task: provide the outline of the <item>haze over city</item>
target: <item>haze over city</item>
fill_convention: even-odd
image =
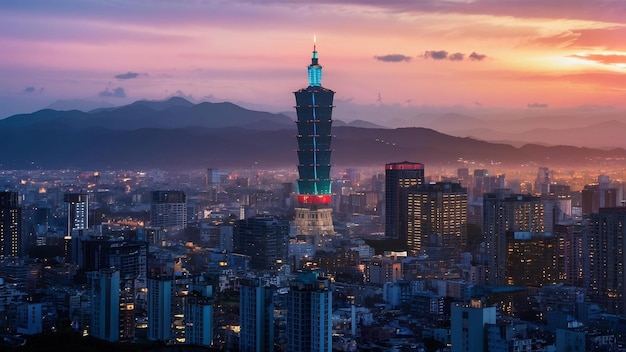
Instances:
[[[590,118],[616,118],[624,107],[626,54],[625,4],[620,1],[418,1],[323,1],[313,4],[296,1],[255,2],[251,1],[67,1],[47,2],[4,1],[0,6],[0,44],[6,54],[0,57],[0,118],[42,109],[59,100],[91,101],[94,108],[104,104],[123,105],[140,99],[159,100],[180,95],[192,101],[229,101],[250,108],[271,112],[292,111],[291,92],[296,88],[315,34],[326,70],[325,83],[336,91],[336,117],[347,121],[363,119],[392,127],[420,113],[456,112],[499,120],[528,116],[582,114]]]

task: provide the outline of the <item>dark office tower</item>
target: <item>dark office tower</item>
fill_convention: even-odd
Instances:
[[[556,284],[559,280],[558,245],[558,239],[551,233],[521,232],[507,231],[507,246],[506,273],[508,285],[540,287]]]
[[[403,204],[403,192],[410,188],[413,188],[424,183],[424,164],[405,161],[404,162],[390,163],[385,165],[385,236],[401,239],[402,243],[407,243],[407,222],[405,209],[402,208]]]
[[[88,217],[88,194],[72,193],[66,193],[64,196],[64,202],[67,203],[67,236],[71,236],[71,232],[75,230],[85,230],[89,228]]]
[[[189,286],[189,292],[185,299],[185,311],[184,315],[185,327],[185,343],[191,345],[208,346],[212,344],[213,312],[214,304],[212,286],[206,283],[195,283]]]
[[[539,197],[529,195],[513,194],[509,189],[502,189],[492,193],[486,193],[483,197],[483,238],[485,242],[485,253],[486,257],[485,268],[485,280],[488,285],[505,285],[507,281],[506,274],[507,240],[506,231],[531,232],[545,232],[544,217],[544,205]]]
[[[622,315],[626,314],[626,295],[624,289],[626,285],[626,271],[624,267],[626,256],[626,207],[617,207],[615,208],[600,208],[599,213],[590,215],[589,227],[586,234],[586,243],[588,263],[588,277],[584,279],[586,287],[590,287],[593,295],[592,300],[596,301],[610,314]]]
[[[91,319],[90,328],[90,335],[94,337],[112,342],[117,342],[120,338],[120,300],[119,296],[120,290],[120,281],[119,272],[114,269],[103,269],[95,272],[90,272],[91,301],[90,312]]]
[[[184,191],[169,190],[164,191],[152,191],[151,211],[150,215],[151,227],[159,227],[165,232],[178,231],[184,229],[187,225],[187,212],[186,195]]]
[[[264,285],[259,278],[242,280],[240,288],[240,325],[239,351],[246,352],[274,351],[274,309],[273,294],[274,290],[270,287]]]
[[[237,222],[233,230],[234,252],[250,256],[250,260],[249,264],[251,269],[260,270],[278,270],[287,257],[288,253],[289,229],[289,225],[287,221],[270,216],[257,216]]]
[[[591,185],[585,185],[581,192],[582,202],[582,215],[588,215],[594,213],[598,213],[600,208],[609,208],[617,206],[617,189],[615,188],[602,187],[598,184],[593,184]]]
[[[21,256],[23,251],[21,217],[21,208],[19,205],[17,192],[0,192],[0,258],[13,257],[17,257]]]
[[[439,252],[445,257],[461,252],[467,241],[467,212],[468,208],[467,189],[462,187],[459,183],[440,182],[433,184],[426,184],[414,189],[407,190],[406,205],[403,209],[407,212],[407,249],[416,254],[427,254],[434,259]]]
[[[314,45],[312,56],[312,61],[308,68],[309,86],[295,92],[297,120],[298,164],[297,197],[298,201],[295,223],[298,235],[314,235],[312,241],[316,246],[320,247],[320,239],[314,237],[335,233],[332,221],[332,210],[329,205],[331,201],[331,181],[330,174],[332,113],[334,92],[321,86],[322,68],[318,62],[318,54]]]
[[[148,339],[153,340],[167,341],[173,336],[171,330],[173,321],[172,310],[172,298],[173,294],[172,279],[159,276],[149,277],[147,282],[148,296],[147,302],[148,308]]]
[[[330,352],[332,348],[332,293],[329,279],[318,276],[316,272],[301,273],[291,284],[287,297],[287,319],[286,323],[287,351],[298,352],[311,351]]]

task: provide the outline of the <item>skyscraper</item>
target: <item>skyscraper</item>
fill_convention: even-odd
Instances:
[[[240,289],[240,322],[241,326],[239,344],[239,350],[245,352],[253,352],[270,351],[274,350],[274,314],[273,291],[271,287],[263,285],[259,278],[243,280]]]
[[[64,202],[67,203],[67,237],[71,236],[71,232],[75,230],[85,230],[89,228],[88,217],[88,195],[80,193],[66,193],[64,196]]]
[[[288,222],[271,216],[258,216],[238,221],[233,230],[234,252],[250,256],[250,268],[260,270],[275,270],[279,269],[281,264],[287,259],[288,254],[289,226]]]
[[[334,92],[322,87],[322,67],[318,62],[318,54],[314,45],[311,63],[308,67],[309,86],[295,92],[297,120],[298,164],[297,196],[298,204],[296,211],[295,223],[298,235],[314,235],[307,238],[319,247],[323,235],[334,234],[334,229],[332,221],[332,210],[329,205],[331,201],[331,182],[330,174],[332,113]]]
[[[501,189],[493,193],[485,193],[483,197],[483,236],[485,243],[486,266],[485,277],[486,283],[492,285],[506,285],[506,260],[508,247],[506,231],[530,232],[545,232],[544,213],[544,206],[540,198],[530,195],[513,194],[512,190]]]
[[[507,246],[506,273],[508,285],[541,287],[547,285],[556,284],[559,280],[559,266],[558,239],[551,233],[516,232],[512,231],[507,231]]]
[[[612,208],[600,208],[599,213],[590,215],[589,226],[586,235],[587,276],[584,280],[584,286],[590,287],[593,296],[609,314],[626,315],[626,295],[624,291],[626,284],[626,272],[623,268],[626,260],[626,207],[616,207]]]
[[[407,190],[406,205],[403,209],[407,212],[407,249],[416,253],[424,252],[430,256],[441,250],[444,256],[448,256],[454,253],[460,253],[467,241],[467,204],[468,200],[467,189],[462,187],[459,183],[439,182],[432,184],[426,184],[413,189]]]
[[[18,202],[18,192],[0,192],[0,258],[5,257],[19,257],[23,252],[21,217],[21,208]]]
[[[332,351],[332,294],[329,278],[321,277],[315,272],[301,273],[290,285],[287,300],[287,350],[294,352],[312,351],[327,352]]]
[[[172,280],[164,277],[152,277],[148,279],[148,339],[153,340],[168,341],[172,336],[171,332],[172,318]]]
[[[102,339],[113,342],[118,341],[120,336],[120,275],[119,271],[112,269],[103,269],[96,271],[90,273],[92,295],[91,310],[91,314],[90,335]]]
[[[405,161],[403,162],[391,163],[385,164],[385,235],[388,237],[394,237],[400,239],[403,243],[407,243],[407,225],[406,212],[402,210],[403,200],[403,191],[409,188],[424,184],[424,164]]]
[[[185,298],[185,311],[184,315],[185,325],[185,344],[208,346],[212,344],[213,310],[213,299],[212,286],[205,283],[193,283],[190,287],[188,295]]]
[[[152,227],[161,227],[165,232],[183,230],[187,225],[187,212],[186,195],[184,191],[168,190],[163,191],[152,191],[152,197],[150,219]]]

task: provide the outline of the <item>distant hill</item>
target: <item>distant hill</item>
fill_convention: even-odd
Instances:
[[[115,106],[104,101],[94,101],[88,100],[74,99],[72,100],[58,100],[52,103],[45,108],[48,109],[62,111],[77,110],[87,112],[95,109],[102,108],[114,107]]]
[[[248,110],[230,103],[202,103],[196,105],[179,97],[162,102],[141,101],[122,107],[99,109],[91,112],[43,110],[30,114],[16,115],[0,121],[0,129],[3,133],[0,143],[0,169],[141,169],[149,168],[172,169],[197,169],[209,166],[223,168],[260,168],[293,167],[297,162],[296,126],[291,118],[284,115]],[[470,138],[454,137],[426,128],[400,128],[396,129],[376,128],[368,123],[366,128],[336,124],[333,128],[333,164],[345,166],[380,166],[391,161],[409,160],[427,163],[457,165],[459,159],[475,161],[479,163],[499,163],[515,165],[532,162],[543,163],[549,161],[550,165],[601,162],[610,158],[612,163],[626,161],[626,151],[622,149],[602,150],[564,146],[550,147],[535,145],[525,145],[519,148],[500,143],[491,143]]]
[[[285,115],[248,110],[231,103],[211,103],[205,102],[196,105],[180,97],[174,97],[164,101],[139,101],[125,106],[96,109],[89,112],[84,112],[76,110],[68,111],[59,111],[48,109],[41,110],[31,114],[14,115],[0,121],[0,129],[4,129],[31,126],[44,122],[52,123],[79,130],[94,128],[105,128],[115,130],[133,130],[143,128],[172,128],[195,127],[216,128],[231,127],[254,128],[254,126],[263,126],[263,123],[271,124],[276,128],[293,128],[293,121]]]

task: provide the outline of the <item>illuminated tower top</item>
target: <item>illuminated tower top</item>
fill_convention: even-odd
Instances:
[[[318,62],[318,54],[316,50],[316,39],[314,36],[314,43],[311,63],[308,67],[308,72],[309,86],[321,86],[322,72],[322,66]]]

